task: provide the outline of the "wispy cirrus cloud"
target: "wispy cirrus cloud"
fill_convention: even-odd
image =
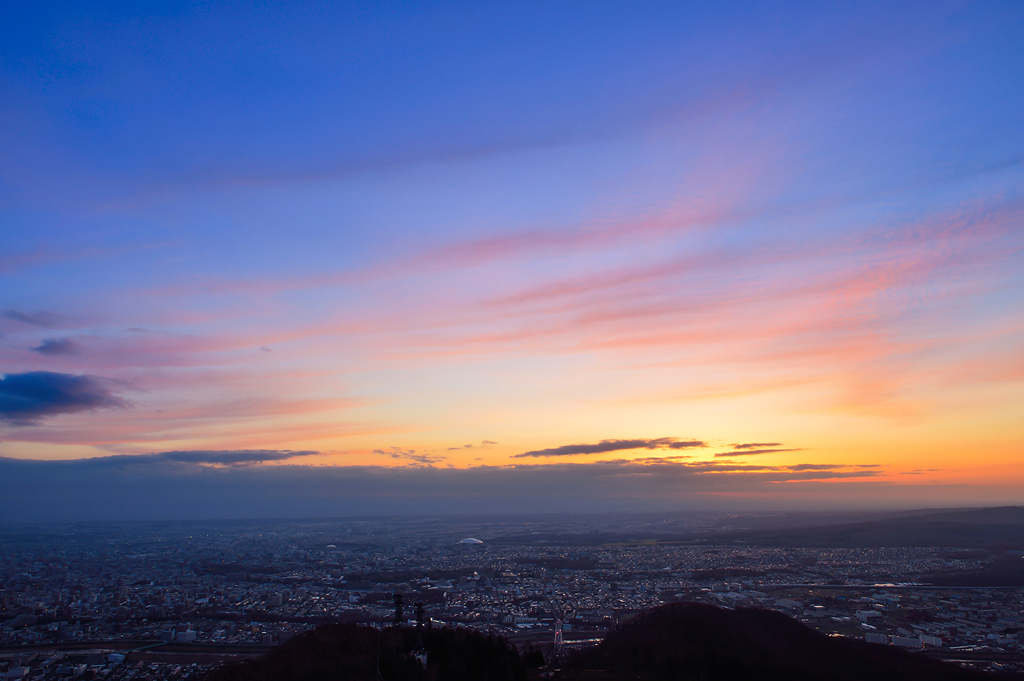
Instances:
[[[700,247],[682,256],[656,254],[641,266],[612,259],[567,278],[560,267],[540,274],[549,284],[512,280],[496,288],[459,285],[454,296],[396,313],[387,305],[309,324],[301,320],[282,330],[258,328],[256,336],[212,327],[216,314],[196,315],[186,333],[136,333],[90,341],[89,370],[100,374],[115,369],[136,372],[154,392],[197,380],[213,368],[249,367],[254,349],[272,343],[281,351],[260,354],[268,361],[290,362],[288,345],[304,344],[316,353],[333,353],[341,340],[355,349],[355,356],[396,359],[414,367],[472,356],[558,356],[588,351],[631,364],[640,355],[653,364],[675,368],[729,364],[783,369],[786,376],[747,374],[740,385],[727,371],[683,386],[699,396],[827,380],[838,388],[829,397],[854,408],[890,413],[902,393],[915,387],[930,355],[951,353],[938,376],[950,375],[963,363],[965,381],[984,376],[1006,380],[1006,365],[992,367],[994,354],[971,354],[960,330],[939,334],[905,326],[907,300],[920,297],[938,308],[973,298],[976,288],[929,291],[934,279],[999,263],[1014,254],[1009,230],[1022,213],[1012,200],[990,205],[974,204],[914,221],[886,235],[879,233],[829,241],[812,237],[794,248]],[[274,399],[224,400],[203,413],[162,425],[151,419],[144,434],[126,423],[103,438],[85,423],[81,442],[111,441],[137,437],[151,443],[155,432],[183,434],[195,426],[212,433],[212,419],[222,418],[223,433],[209,445],[237,445],[234,420],[282,413],[284,403],[302,404],[303,399]],[[268,371],[232,384],[244,395],[310,380],[314,374],[268,365]],[[283,438],[265,444],[288,445],[287,436],[302,429],[252,422],[251,433]],[[333,431],[327,418],[308,432],[319,437]],[[565,456],[572,450],[552,448],[567,453],[523,453],[520,457]],[[429,292],[431,279],[416,275],[411,282]],[[54,433],[54,442],[74,439],[70,433]],[[986,273],[972,285],[986,289]],[[757,446],[742,450],[754,456]]]
[[[3,317],[29,325],[44,328],[49,328],[57,324],[62,318],[59,314],[46,311],[26,312],[11,309],[3,312]]]
[[[32,351],[45,355],[51,356],[58,355],[73,355],[82,353],[82,347],[73,340],[65,338],[53,338],[43,340],[39,346],[32,348]]]
[[[439,455],[433,455],[425,453],[419,453],[414,449],[405,449],[393,446],[387,449],[375,449],[372,453],[383,456],[387,456],[393,459],[409,462],[419,465],[429,466],[444,461],[447,457]]]
[[[802,451],[802,448],[784,448],[776,446],[769,446],[758,448],[752,448],[749,446],[734,446],[734,451],[720,452],[715,454],[715,458],[747,456],[780,453],[798,451]],[[772,445],[781,445],[781,443],[769,443]]]
[[[786,466],[787,470],[800,471],[822,471],[842,469],[851,467],[839,464],[801,464]],[[868,466],[859,466],[855,468],[874,468],[879,466],[877,465],[872,465]]]

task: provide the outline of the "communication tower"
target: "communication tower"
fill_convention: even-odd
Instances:
[[[399,593],[395,593],[393,598],[395,610],[394,621],[395,626],[401,626],[404,620],[403,613],[403,596]]]

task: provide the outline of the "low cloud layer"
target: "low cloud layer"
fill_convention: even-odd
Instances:
[[[799,490],[833,499],[837,487],[876,485],[880,472],[835,465],[774,466],[712,461],[638,463],[627,460],[584,463],[527,464],[457,468],[410,465],[396,467],[368,466],[260,465],[315,454],[307,451],[243,450],[239,451],[178,451],[140,456],[121,456],[69,461],[36,461],[0,458],[0,478],[5,482],[5,493],[0,499],[0,517],[9,521],[139,519],[298,517],[378,514],[556,512],[669,509],[771,505],[771,499],[790,499]]]
[[[88,375],[75,375],[42,371],[5,375],[0,381],[0,421],[19,426],[32,425],[52,416],[109,408],[124,408],[127,403],[111,391],[111,382],[100,377]]]
[[[531,458],[597,454],[618,451],[641,449],[671,449],[675,450],[706,447],[707,443],[697,440],[680,440],[676,438],[665,437],[656,439],[603,440],[595,444],[575,444],[540,450],[529,451],[515,456],[512,458]]]

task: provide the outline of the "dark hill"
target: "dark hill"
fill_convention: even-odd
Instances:
[[[982,681],[997,678],[1020,678],[974,671],[891,647],[822,634],[781,613],[752,609],[726,610],[703,604],[678,603],[659,607],[643,613],[614,629],[598,647],[578,654],[568,660],[564,681],[595,679],[639,678],[648,681],[866,681]]]
[[[416,630],[410,627],[379,630],[363,625],[332,625],[323,626],[292,639],[278,649],[257,660],[231,664],[214,671],[207,677],[207,681],[373,681],[382,680],[423,681],[463,681],[477,679],[492,681],[526,681],[526,665],[515,647],[502,638],[484,635],[471,630],[454,628],[426,629],[422,632],[423,649],[427,651],[427,666],[423,666],[411,653],[417,648]]]

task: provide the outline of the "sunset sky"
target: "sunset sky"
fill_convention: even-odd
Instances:
[[[102,518],[413,511],[907,506],[1024,502],[1024,3],[935,1],[898,3],[7,3],[0,15],[0,475],[16,492],[0,504],[0,515],[27,518],[25,506],[52,505],[54,519],[86,500]]]

